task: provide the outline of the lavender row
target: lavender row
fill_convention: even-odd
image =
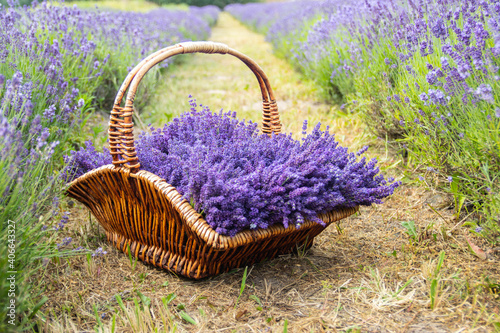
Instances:
[[[130,68],[148,54],[161,48],[183,40],[207,38],[210,30],[208,23],[200,17],[208,13],[202,8],[192,11],[171,11],[160,9],[147,13],[87,11],[74,7],[52,6],[45,2],[37,5],[35,1],[32,8],[11,7],[0,11],[0,82],[1,112],[18,129],[23,131],[23,141],[31,141],[30,147],[39,146],[39,141],[65,141],[66,131],[82,121],[81,112],[96,102],[115,92]],[[214,14],[213,8],[209,8],[208,14],[213,20]]]
[[[406,150],[420,168],[420,181],[431,185],[436,180],[456,197],[464,197],[468,203],[483,211],[489,218],[487,232],[490,239],[499,238],[500,228],[497,222],[500,216],[500,186],[497,180],[500,175],[500,140],[500,101],[496,93],[500,88],[500,5],[497,0],[437,1],[406,0],[402,1],[331,1],[254,4],[250,13],[246,13],[247,6],[226,7],[236,17],[266,34],[268,40],[272,42],[277,53],[285,57],[308,76],[314,79],[322,86],[326,96],[344,108],[363,113],[368,124],[383,138],[388,138]]]
[[[40,3],[34,2],[30,7],[0,7],[0,229],[0,254],[7,259],[7,247],[12,238],[7,231],[15,222],[16,238],[16,260],[11,265],[5,260],[1,263],[2,281],[8,281],[3,274],[8,271],[24,272],[16,277],[16,312],[19,318],[27,317],[37,300],[32,300],[30,295],[40,295],[30,283],[30,275],[40,266],[36,261],[40,258],[54,256],[58,250],[54,240],[56,230],[63,229],[69,215],[62,212],[58,197],[65,186],[55,175],[62,162],[62,157],[66,151],[78,144],[80,131],[92,109],[103,105],[109,95],[113,95],[130,68],[146,55],[158,49],[183,40],[206,38],[210,30],[208,22],[201,17],[214,17],[213,9],[207,14],[203,9],[191,11],[175,12],[161,9],[148,13],[107,12],[98,10],[88,11],[73,7],[56,6],[45,2]],[[13,326],[2,320],[0,331],[10,331]],[[6,295],[9,285],[1,281],[0,294]],[[7,309],[8,298],[0,300],[0,308]],[[56,224],[60,218],[58,225],[50,228],[42,228],[43,224]],[[24,323],[15,324],[20,329],[27,329]]]
[[[76,134],[84,119],[85,113],[109,92],[113,95],[130,68],[146,55],[160,48],[182,40],[205,38],[210,30],[208,23],[199,17],[208,15],[213,20],[215,13],[213,8],[197,9],[193,11],[171,11],[160,9],[145,14],[124,12],[88,11],[73,7],[54,6],[44,2],[39,5],[35,1],[31,7],[10,7],[0,10],[0,117],[16,135],[3,143],[1,160],[10,156],[11,146],[15,146],[16,163],[11,166],[10,181],[22,180],[22,174],[29,174],[26,170],[41,162],[47,164],[46,172],[51,173],[65,151],[78,141]],[[8,200],[11,193],[7,190],[1,195],[4,201]]]

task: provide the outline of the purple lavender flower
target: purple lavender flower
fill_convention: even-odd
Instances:
[[[490,103],[494,103],[493,91],[490,85],[488,84],[482,84],[480,85],[479,85],[475,92],[477,96],[481,99],[486,101]]]
[[[64,212],[63,216],[62,217],[56,227],[54,227],[54,230],[58,231],[64,229],[65,225],[69,222],[69,212]]]
[[[65,238],[64,238],[62,242],[58,244],[57,243],[57,248],[63,247],[68,245],[72,242],[72,238],[71,237],[67,237]]]
[[[436,22],[434,24],[431,30],[435,37],[438,38],[446,39],[448,36],[448,30],[443,19],[442,18],[438,18]]]
[[[481,233],[483,230],[483,228],[479,226],[475,228],[475,232],[477,233]]]
[[[103,251],[102,247],[97,248],[94,252],[93,252],[91,256],[94,257],[102,257],[107,254],[107,251]]]
[[[445,105],[447,104],[447,100],[444,94],[441,90],[437,89],[429,89],[428,94],[430,101],[434,104],[438,104]]]

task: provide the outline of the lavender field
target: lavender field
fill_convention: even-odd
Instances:
[[[500,180],[500,2],[496,0],[331,0],[245,3],[228,5],[223,12],[216,6],[196,7],[176,3],[162,7],[143,0],[63,3],[0,1],[0,306],[0,332],[391,332],[500,332]],[[269,76],[281,113],[282,135],[269,136],[258,131],[262,120],[259,88],[252,73],[239,62],[222,55],[182,55],[152,68],[142,81],[134,102],[134,130],[141,168],[167,180],[218,234],[233,237],[239,232],[276,226],[300,228],[306,220],[324,225],[318,214],[361,205],[360,212],[323,230],[310,249],[298,246],[293,253],[194,282],[137,260],[134,254],[124,254],[107,241],[103,229],[87,207],[66,196],[67,183],[113,161],[108,149],[108,119],[115,95],[130,70],[147,55],[167,46],[190,40],[211,40],[225,43],[255,59]]]

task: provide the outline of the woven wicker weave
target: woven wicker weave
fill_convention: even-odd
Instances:
[[[110,117],[109,130],[110,151],[114,163],[91,171],[71,182],[67,193],[87,206],[104,228],[108,239],[120,250],[126,252],[130,248],[132,255],[143,261],[184,276],[197,279],[213,275],[238,267],[251,264],[293,251],[298,246],[311,247],[314,238],[325,228],[315,222],[307,221],[297,230],[293,225],[285,229],[282,225],[274,225],[267,229],[247,230],[240,232],[233,237],[218,235],[178,192],[175,188],[157,176],[140,168],[134,143],[132,115],[135,92],[142,78],[150,68],[169,57],[185,53],[210,53],[229,54],[238,58],[253,71],[261,88],[263,103],[263,115],[262,132],[267,133],[279,133],[281,128],[276,101],[268,80],[261,68],[251,59],[223,44],[210,42],[186,42],[163,49],[147,57],[129,73],[119,91]],[[319,216],[327,225],[355,213],[358,207],[329,212]],[[128,89],[125,106],[121,107],[123,96]]]

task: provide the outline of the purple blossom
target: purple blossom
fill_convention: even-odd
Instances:
[[[437,89],[429,89],[428,94],[428,96],[430,100],[433,104],[438,104],[445,105],[447,104],[447,100],[444,94],[441,90]]]
[[[438,18],[434,24],[431,30],[435,37],[438,38],[446,39],[448,36],[448,30],[443,19],[442,18]]]
[[[479,85],[475,92],[477,96],[481,99],[486,101],[490,103],[494,103],[493,91],[490,85],[488,84],[482,84],[480,85]]]
[[[94,252],[93,252],[91,256],[94,257],[102,257],[107,254],[107,251],[103,251],[102,247],[97,248]]]
[[[65,225],[69,222],[69,212],[65,212],[57,225],[57,226],[54,227],[54,230],[59,231],[63,229],[64,229]],[[58,203],[57,204],[58,206]]]
[[[62,242],[57,244],[57,248],[63,247],[68,245],[72,242],[72,238],[71,237],[67,237],[63,239]]]

